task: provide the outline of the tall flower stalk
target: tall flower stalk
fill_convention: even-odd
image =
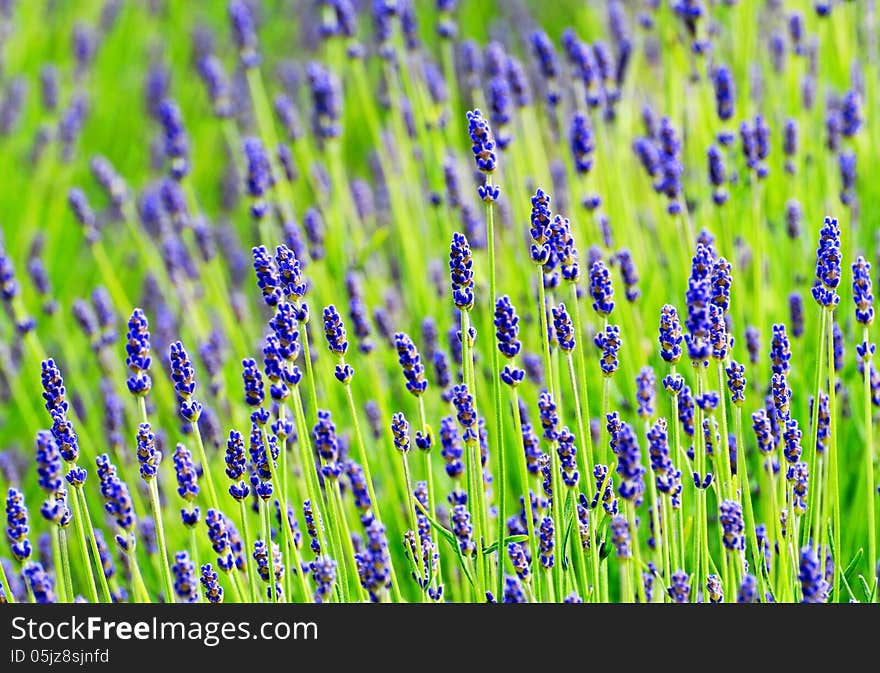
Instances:
[[[487,228],[486,237],[487,238],[490,306],[494,307],[497,300],[496,279],[496,257],[495,210],[494,205],[500,194],[500,188],[492,182],[492,176],[496,169],[495,138],[488,123],[478,108],[467,113],[468,127],[477,168],[485,177],[484,183],[478,187],[478,195],[485,204]],[[495,445],[501,449],[496,452],[499,468],[498,528],[497,541],[499,562],[503,557],[501,544],[504,537],[506,488],[506,460],[504,448],[501,390],[501,368],[498,349],[492,348],[492,380],[493,412],[495,419]],[[500,596],[503,591],[503,573],[499,568],[504,564],[500,562],[497,576],[497,592]]]
[[[836,388],[834,365],[834,311],[839,302],[837,291],[841,277],[841,267],[840,228],[836,219],[826,217],[819,233],[816,260],[816,281],[812,290],[813,297],[822,309],[825,335],[828,378],[829,419],[829,436],[827,478],[825,487],[826,497],[822,504],[817,550],[823,550],[826,539],[825,521],[829,522],[836,549],[842,546],[840,520],[837,444]],[[841,583],[841,563],[835,563],[832,591],[836,601],[840,599]]]
[[[476,398],[472,391],[476,388],[476,376],[474,371],[473,352],[475,331],[471,326],[470,316],[474,303],[473,263],[470,246],[464,234],[455,232],[450,249],[449,266],[452,286],[453,302],[460,313],[461,328],[459,333],[462,349],[462,378],[464,387],[460,394],[459,422],[465,429],[464,441],[467,453],[468,499],[474,516],[477,545],[477,594],[483,595],[488,580],[482,548],[483,540],[485,503],[476,421],[477,415]],[[464,417],[462,409],[468,410]]]
[[[877,561],[876,550],[876,525],[873,428],[871,402],[872,395],[871,380],[875,347],[870,341],[869,328],[874,318],[871,272],[871,265],[860,255],[852,266],[853,279],[852,283],[856,322],[862,325],[863,342],[857,348],[861,361],[863,383],[865,426],[866,437],[865,444],[865,484],[868,536],[867,558],[869,577],[876,572]]]

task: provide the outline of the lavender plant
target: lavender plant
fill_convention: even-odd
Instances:
[[[0,601],[5,602],[738,602],[877,602],[877,452],[873,420],[880,403],[880,375],[875,361],[873,275],[878,257],[874,183],[864,178],[879,143],[877,35],[859,2],[816,3],[815,11],[791,11],[787,3],[727,2],[301,2],[299,26],[275,20],[273,3],[233,0],[228,3],[129,3],[95,26],[73,3],[5,3],[0,160],[11,166],[0,201],[0,487],[5,495],[4,542],[0,542]],[[69,40],[69,54],[46,47]]]

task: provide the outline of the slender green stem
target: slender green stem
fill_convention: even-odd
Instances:
[[[599,421],[600,428],[599,443],[599,461],[607,466],[607,459],[606,440],[607,430],[606,421],[609,408],[611,376],[603,376],[602,384],[601,411],[601,415]]]
[[[121,315],[126,315],[133,309],[133,305],[119,281],[107,254],[102,242],[98,240],[91,245],[92,252],[102,278],[104,282],[107,286],[114,303]]]
[[[129,539],[130,543],[130,549],[127,555],[132,575],[132,579],[136,590],[140,596],[140,602],[147,603],[151,602],[148,591],[146,587],[137,557],[134,545],[134,536],[127,532],[126,535]]]
[[[27,602],[31,604],[36,604],[36,600],[31,583],[25,577],[25,583],[27,595]],[[21,577],[24,565],[23,563],[19,563],[19,574]]]
[[[103,565],[101,561],[101,557],[92,523],[87,501],[84,493],[81,487],[74,487],[74,497],[79,497],[81,503],[83,516],[85,520],[87,528],[87,534],[89,541],[92,554],[103,593],[107,602],[112,602],[112,597],[107,580],[103,570]]]
[[[664,509],[664,500],[659,496],[654,475],[649,472],[644,476],[649,486],[650,501],[652,505],[650,513],[654,534],[654,543],[659,563],[663,570],[663,577],[670,577],[669,560],[669,542],[672,536],[667,529],[668,524],[667,513]]]
[[[302,560],[295,542],[295,536],[292,529],[288,512],[288,499],[284,497],[282,488],[282,497],[280,501],[281,521],[286,548],[285,557],[288,569],[286,576],[289,579],[294,570],[298,578],[304,602],[312,602],[312,597],[302,567]],[[278,482],[276,477],[277,469],[273,467],[273,481]],[[289,580],[287,586],[287,591],[293,590]],[[292,595],[288,597],[287,602],[292,602]],[[286,450],[282,446],[282,451]]]
[[[379,523],[384,525],[379,504],[379,500],[376,495],[360,422],[351,387],[350,381],[345,387],[348,406],[354,428],[356,445],[358,452],[358,459],[363,469],[373,512]],[[393,560],[389,560],[389,567],[390,578],[394,587],[398,584],[396,572]]]
[[[72,597],[67,590],[67,585],[65,581],[64,574],[67,569],[64,566],[61,557],[59,542],[60,527],[50,532],[52,551],[52,560],[56,575],[57,595],[58,602],[63,603],[72,602]]]
[[[323,505],[326,510],[327,503],[326,496],[319,487],[316,462],[309,438],[309,431],[302,406],[302,402],[298,387],[292,387],[292,394],[294,402],[293,408],[299,441],[297,443],[300,449],[306,485],[310,500],[315,513],[318,535],[323,547],[327,548],[327,539],[321,526],[317,523],[320,519],[320,511]]]
[[[641,554],[637,527],[635,517],[635,507],[633,501],[625,503],[627,516],[632,538],[633,558],[634,564],[632,580],[635,584],[635,594],[638,599],[639,603],[646,603],[644,584],[641,577],[642,567]]]
[[[548,389],[554,400],[556,399],[554,394],[552,372],[552,366],[549,343],[546,292],[544,286],[543,269],[538,265],[537,270],[539,301],[538,311],[539,315],[539,323],[541,331],[541,335],[542,353],[544,361],[544,374]]]
[[[310,397],[310,408],[312,424],[314,425],[317,421],[317,410],[318,406],[317,397],[316,386],[311,357],[308,332],[306,328],[306,322],[300,322],[301,330],[303,351],[303,355],[306,371],[306,377],[308,381],[308,389]],[[296,309],[300,309],[299,304]]]
[[[0,563],[0,581],[6,601],[10,604],[15,604],[16,602],[15,597],[13,593],[6,574],[5,569],[2,563]]]
[[[82,564],[88,580],[89,595],[92,602],[97,604],[99,601],[97,587],[89,557],[88,548],[86,540],[85,523],[80,507],[79,499],[76,494],[76,488],[69,501],[73,507],[74,524],[76,528],[79,539],[79,544]]]
[[[672,406],[672,415],[670,422],[672,429],[672,434],[673,444],[671,453],[675,458],[676,464],[680,459],[681,449],[679,416],[678,393],[674,392],[670,395]],[[676,568],[684,570],[686,564],[684,530],[681,524],[683,503],[678,508],[678,525],[676,545],[677,552],[677,556],[675,564]],[[671,364],[670,369],[670,375],[674,378],[677,374],[675,364]],[[671,574],[665,578],[668,584],[671,579]],[[682,488],[680,498],[684,496],[684,488]],[[685,480],[688,475],[684,475]]]
[[[828,498],[831,509],[836,559],[834,564],[833,597],[835,602],[841,602],[842,588],[841,582],[844,546],[842,536],[838,474],[838,459],[836,403],[835,376],[833,364],[834,360],[834,345],[833,336],[834,314],[833,308],[828,308],[827,353],[829,380],[829,409],[830,421],[829,426],[830,444],[828,454]]]
[[[788,543],[782,529],[782,507],[779,501],[779,491],[776,477],[772,474],[774,457],[772,453],[767,456],[764,472],[766,481],[768,486],[767,490],[771,501],[775,536],[779,549],[784,552],[788,551]],[[788,582],[790,577],[791,559],[790,553],[779,553],[779,563],[775,564],[776,572],[776,580],[775,587],[781,601],[789,594]]]
[[[358,459],[364,471],[364,475],[371,502],[371,506],[377,519],[381,524],[382,520],[378,499],[375,492],[368,459],[358,414],[353,395],[350,383],[346,383],[345,389],[348,406],[354,428],[355,439],[355,443],[358,453]]]
[[[531,504],[531,496],[529,486],[528,469],[522,444],[522,421],[519,409],[519,397],[515,386],[508,387],[516,435],[518,441],[514,442],[515,451],[518,458],[517,462],[522,491],[523,507],[525,513],[526,525],[528,537],[527,546],[532,559],[537,558],[537,541]]]
[[[410,527],[415,541],[417,558],[413,559],[413,566],[420,579],[429,574],[426,565],[422,548],[416,512],[415,498],[413,489],[411,476],[406,453],[402,453],[402,457],[407,489],[409,495],[406,501]],[[426,588],[419,586],[420,600],[424,602],[424,592]]]
[[[240,603],[243,602],[243,594],[239,585],[236,572],[234,568],[226,573],[230,581],[230,584],[232,589],[233,597],[236,603]]]
[[[678,541],[678,532],[676,527],[677,519],[674,514],[674,510],[671,509],[670,498],[669,494],[660,494],[662,510],[662,528],[664,536],[664,553],[663,557],[664,565],[664,582],[669,583],[673,571],[673,565],[678,563],[677,559]],[[668,602],[669,598],[665,593],[663,597],[663,602]]]
[[[592,476],[592,456],[593,450],[591,432],[584,420],[584,410],[588,412],[588,407],[583,407],[580,397],[578,376],[575,371],[575,367],[572,353],[568,351],[567,356],[568,370],[573,393],[577,424],[582,448],[586,442],[587,450],[578,451],[577,456],[583,482],[586,486],[587,497],[591,498]],[[584,377],[582,349],[579,349],[579,363],[581,370],[581,377]],[[575,303],[575,315],[579,314],[576,301],[576,287],[572,284],[573,294],[572,298]],[[598,562],[595,554],[590,554],[590,567],[596,566]],[[575,324],[576,332],[581,335],[578,318]],[[586,391],[585,382],[581,390]],[[593,527],[592,516],[589,526]],[[583,599],[587,600],[586,594]]]
[[[726,387],[723,360],[716,360],[717,378],[719,389],[721,424],[721,441],[718,447],[723,473],[720,480],[720,491],[726,499],[734,499],[733,469],[731,463],[728,443],[729,437],[725,388]]]
[[[565,560],[565,551],[562,543],[564,535],[563,520],[563,509],[565,497],[565,492],[561,478],[558,454],[558,442],[550,442],[549,449],[551,461],[551,488],[552,492],[551,501],[551,514],[553,521],[555,541],[555,549],[557,557],[553,566],[553,576],[556,599],[560,600],[564,595],[565,578],[563,565]]]
[[[570,283],[573,323],[578,340],[575,349],[577,356],[577,379],[580,384],[580,388],[573,384],[578,423],[582,446],[586,445],[586,450],[579,452],[582,463],[579,467],[582,471],[586,486],[585,491],[588,498],[592,498],[592,473],[594,461],[594,452],[592,434],[589,430],[590,412],[586,368],[583,343],[586,337],[582,325],[576,283]]]
[[[499,483],[497,538],[498,543],[497,558],[497,597],[502,596],[504,588],[504,551],[501,547],[506,523],[506,456],[503,428],[500,373],[501,374],[500,354],[498,348],[491,348],[493,369],[492,378],[492,387],[495,422],[495,445],[499,449],[495,452],[498,462],[498,485]],[[489,314],[492,314],[497,299],[494,212],[493,201],[486,201],[486,207],[490,305]],[[486,187],[492,187],[491,175],[486,175]]]
[[[699,575],[699,584],[705,582],[709,572],[710,556],[708,536],[707,490],[701,487],[697,489],[697,500],[698,516],[695,524],[698,542],[697,552]],[[702,424],[704,415],[697,405],[695,435],[696,435],[695,458],[696,469],[701,479],[705,477],[706,467],[706,448],[704,442],[704,436]],[[698,395],[702,395],[705,388],[704,373],[701,366],[697,364]],[[696,601],[696,590],[693,595]]]
[[[872,354],[868,350],[863,360],[864,402],[865,426],[866,435],[865,448],[865,463],[864,467],[865,479],[868,537],[868,548],[867,552],[868,570],[868,578],[872,579],[871,586],[876,582],[876,566],[877,562],[876,549],[876,534],[875,501],[876,496],[874,474],[874,452],[872,418],[872,400],[870,380],[872,364]],[[866,324],[863,328],[863,342],[866,346],[869,342],[868,326]]]
[[[811,418],[811,440],[807,449],[806,462],[813,467],[817,464],[818,426],[819,400],[822,393],[822,374],[825,346],[826,330],[830,329],[827,323],[827,311],[821,310],[820,327],[817,344],[815,386],[814,385],[815,394]],[[815,515],[815,522],[804,526],[804,537],[800,542],[805,545],[811,534],[811,525],[814,529],[820,527],[819,515],[821,510],[821,504],[818,487],[821,475],[820,471],[814,469],[810,477],[812,484],[808,494],[809,506],[809,511]],[[821,530],[813,530],[812,534],[821,537]]]
[[[576,566],[577,575],[576,576],[580,591],[582,600],[586,602],[590,599],[590,590],[587,569],[587,562],[582,543],[578,525],[578,522],[574,522],[575,532],[572,534],[570,543],[571,547],[572,559]],[[577,489],[568,487],[567,492],[573,512],[576,507]]]
[[[275,489],[279,491],[278,497],[280,525],[283,541],[283,557],[285,565],[289,569],[291,568],[290,557],[290,551],[292,544],[292,535],[287,514],[287,502],[280,494],[280,483],[274,458],[270,455],[267,463],[269,464],[271,479]],[[268,446],[265,427],[261,427],[264,445]],[[289,602],[290,596],[286,596],[282,595],[280,602]],[[266,505],[267,511],[271,508],[267,500]],[[269,548],[270,557],[274,556]],[[269,519],[271,523],[271,513]]]
[[[483,522],[484,501],[482,471],[478,443],[471,437],[465,442],[467,456],[468,486],[468,504],[474,520],[475,535],[477,546],[477,557],[476,562],[477,568],[476,589],[479,601],[484,600],[487,579],[484,554],[482,553],[484,541]],[[473,369],[473,357],[472,344],[470,336],[470,312],[463,309],[460,313],[461,319],[463,378],[473,400],[474,413],[476,414],[477,406],[475,373]]]
[[[159,551],[166,591],[166,602],[171,603],[175,603],[175,597],[173,581],[169,565],[162,512],[159,496],[157,480],[155,478],[150,481],[149,486],[151,502],[156,528]]]
[[[757,541],[756,524],[752,500],[751,489],[748,473],[748,462],[746,458],[746,448],[744,442],[742,422],[742,404],[733,404],[735,434],[737,449],[737,475],[741,482],[741,498],[743,503],[748,545],[752,554],[754,571],[758,580],[762,600],[764,600],[767,588],[765,578],[766,571],[764,559],[760,552]]]
[[[61,565],[60,564],[63,580],[64,590],[68,601],[72,602],[75,598],[73,590],[70,560],[69,553],[67,535],[67,529],[59,526],[56,531],[59,554]]]
[[[256,568],[252,553],[253,549],[249,527],[245,501],[244,499],[239,501],[240,520],[242,528],[246,555],[246,563],[249,586],[250,599],[252,603],[258,602],[258,598],[256,580]]]
[[[260,499],[260,505],[263,530],[263,537],[266,547],[267,560],[269,568],[268,591],[269,598],[272,603],[278,603],[279,599],[276,588],[276,577],[274,553],[273,544],[271,538],[271,525],[268,500]],[[233,573],[229,573],[234,584],[235,582]]]
[[[355,583],[354,592],[362,600],[366,600],[366,593],[360,583],[356,572],[357,564],[357,558],[352,539],[351,531],[346,516],[338,479],[332,485],[330,497],[332,501],[331,506],[335,507],[335,518],[338,524],[338,537],[343,554],[340,558],[341,564],[345,570],[344,575]],[[349,567],[355,570],[352,574],[349,570]]]
[[[201,462],[203,475],[206,483],[210,502],[213,509],[220,510],[219,503],[211,474],[210,463],[207,457],[202,437],[197,422],[191,422],[192,433],[196,441],[196,445],[199,453],[199,458]]]
[[[433,443],[433,438],[430,438],[428,449],[423,450],[424,468],[426,478],[428,493],[428,502],[430,511],[433,517],[437,510],[433,473],[431,462],[431,450]],[[423,436],[428,438],[430,431],[428,427],[423,396],[418,397],[420,419]],[[442,568],[440,559],[438,554],[437,563],[437,576],[442,582]],[[437,584],[436,577],[433,583],[436,589]]]
[[[306,473],[306,483],[312,507],[318,538],[322,549],[331,551],[336,559],[344,563],[343,546],[339,536],[339,529],[336,525],[335,504],[333,494],[327,491],[322,492],[319,486],[316,460],[311,444],[309,431],[305,417],[299,388],[295,385],[292,390],[294,416],[297,428],[299,441],[297,443],[300,449],[302,462]],[[344,601],[347,594],[347,587],[345,582],[337,582],[335,586]],[[323,526],[322,511],[328,516],[331,536],[327,536]]]

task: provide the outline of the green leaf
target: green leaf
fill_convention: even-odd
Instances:
[[[564,532],[562,544],[560,548],[563,566],[564,570],[568,568],[570,564],[567,556],[565,552],[573,529],[574,517],[574,511],[573,498],[566,498],[566,505],[564,515]]]
[[[841,578],[844,586],[849,594],[850,598],[854,600],[857,600],[853,591],[846,577],[842,575]],[[836,597],[835,598],[835,602],[837,602]]]
[[[829,522],[828,529],[828,542],[831,552],[832,558],[836,558],[836,548],[833,531],[833,528]],[[857,600],[851,586],[845,573],[841,573],[841,579],[851,599]],[[829,592],[829,596],[832,597],[834,602],[839,602],[839,597],[834,595],[834,587],[832,583],[831,591]]]
[[[843,575],[849,579],[853,573],[857,565],[863,557],[864,553],[863,548],[860,548],[849,563],[846,568],[843,572]]]
[[[866,580],[862,574],[859,574],[858,578],[865,598],[865,603],[872,603],[872,595],[873,593]]]
[[[504,538],[503,543],[504,548],[511,543],[523,542],[529,539],[527,535],[518,534],[516,535],[511,535]],[[498,541],[496,541],[484,548],[482,552],[486,555],[495,552],[498,546]]]
[[[433,518],[416,498],[414,502],[429,522],[453,549],[456,553],[461,567],[469,583],[474,586],[473,578],[459,546],[457,538],[452,533]]]

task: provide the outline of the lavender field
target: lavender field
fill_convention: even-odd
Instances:
[[[880,159],[880,47],[876,0],[555,0],[222,0],[3,1],[0,10],[0,482],[6,505],[0,556],[0,602],[270,603],[645,603],[878,602],[876,417],[880,399],[873,330],[880,194],[868,168]]]

